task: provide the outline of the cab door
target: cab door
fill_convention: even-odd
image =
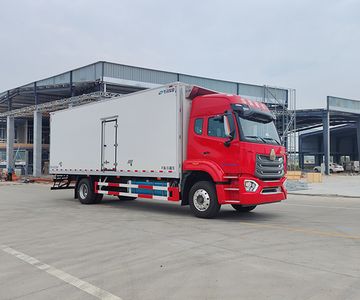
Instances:
[[[215,115],[194,119],[194,130],[195,132],[193,140],[193,146],[191,150],[193,160],[194,159],[201,159],[215,162],[217,164],[227,173],[238,173],[240,167],[239,163],[240,159],[239,140],[236,128],[235,120],[232,114],[224,114],[220,115]],[[233,135],[231,139],[229,135],[231,133]]]

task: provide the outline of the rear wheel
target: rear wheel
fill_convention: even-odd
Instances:
[[[232,207],[239,212],[249,212],[255,209],[256,207],[256,205],[252,206],[247,206],[237,205],[233,204]]]
[[[94,191],[92,187],[91,180],[88,178],[82,178],[77,186],[77,192],[79,201],[83,204],[95,204],[101,202],[102,198],[103,195],[99,195],[94,193]]]
[[[203,218],[211,218],[215,217],[218,213],[220,209],[220,205],[218,202],[216,191],[213,183],[206,181],[201,181],[194,184],[190,190],[189,195],[189,201],[190,207],[193,213],[196,217]]]

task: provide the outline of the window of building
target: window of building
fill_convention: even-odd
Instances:
[[[5,142],[6,140],[6,127],[1,125],[0,126],[0,142]]]

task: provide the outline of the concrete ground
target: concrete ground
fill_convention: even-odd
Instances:
[[[298,194],[309,195],[316,195],[339,196],[352,197],[359,198],[360,202],[360,175],[358,174],[353,175],[345,174],[333,174],[329,176],[322,176],[322,183],[311,183],[307,185],[307,189],[302,189],[290,193]]]
[[[140,199],[128,202],[120,202],[107,197],[101,205],[85,206],[72,199],[72,191],[50,191],[48,185],[32,184],[0,185],[0,299],[94,299],[94,296],[105,299],[341,299],[360,299],[360,199],[348,198],[328,198],[293,195],[283,203],[262,206],[247,214],[240,214],[225,206],[216,220],[205,220],[192,217],[188,207],[181,207],[176,203]]]

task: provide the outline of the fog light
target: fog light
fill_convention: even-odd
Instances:
[[[245,180],[244,183],[245,190],[248,192],[255,192],[258,188],[259,186],[255,181],[251,180]]]

